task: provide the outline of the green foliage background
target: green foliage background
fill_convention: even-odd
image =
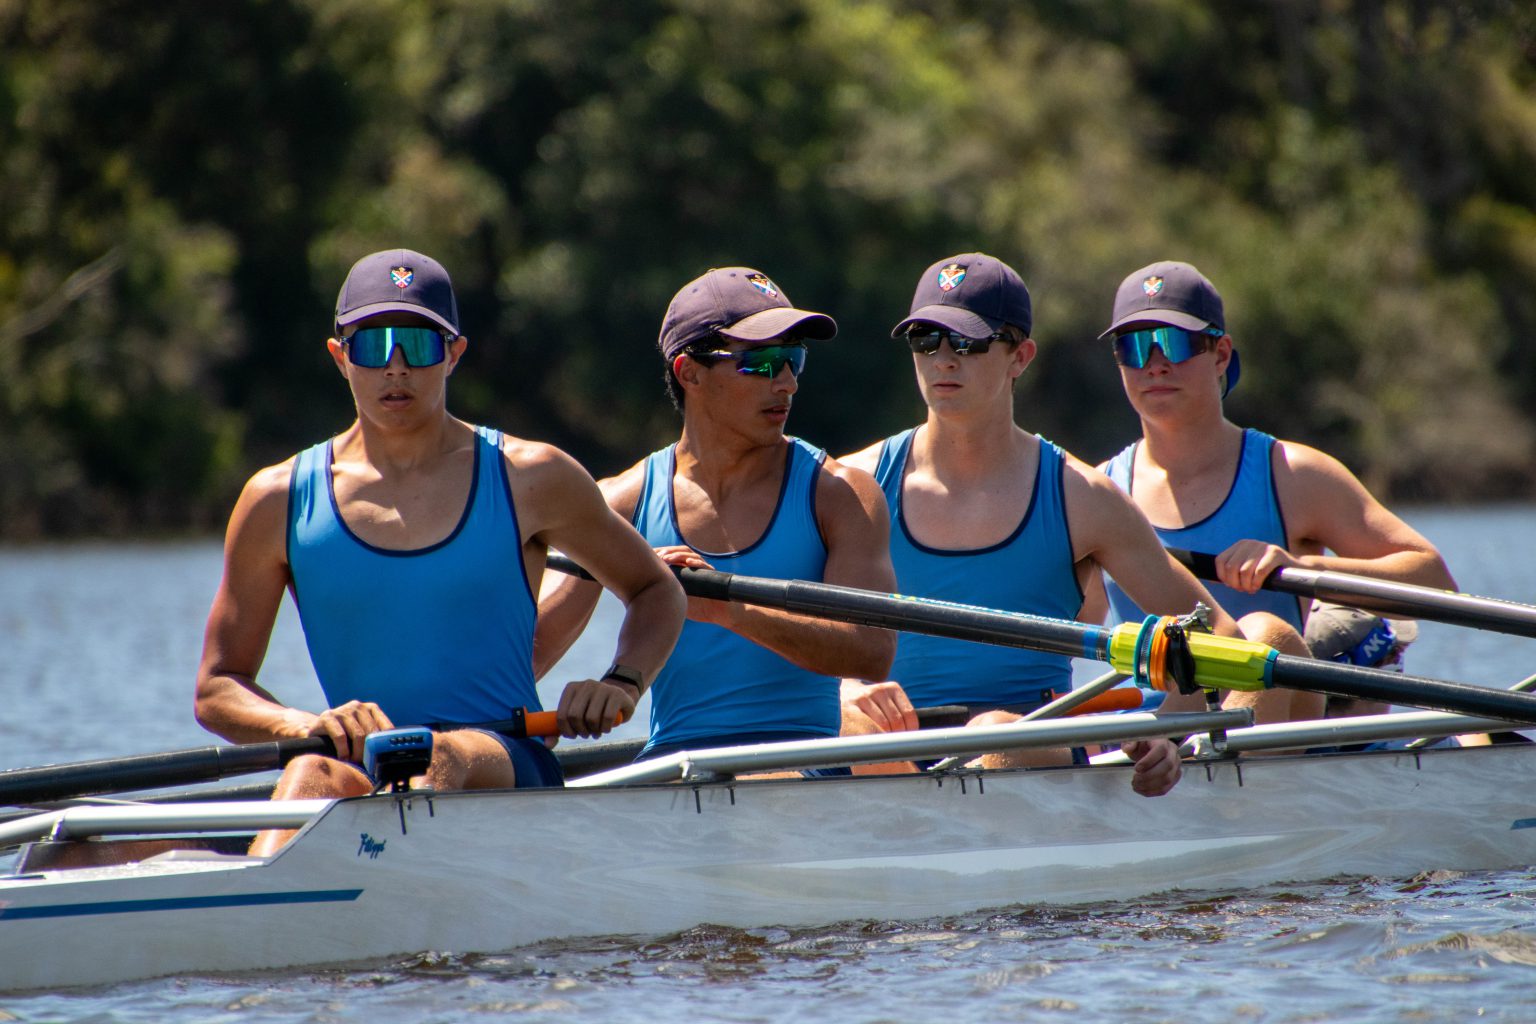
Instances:
[[[764,268],[801,305],[834,313],[843,334],[813,355],[791,428],[837,453],[860,446],[920,416],[908,360],[885,332],[904,315],[916,275],[935,258],[980,248],[1014,263],[1034,291],[1042,355],[1019,394],[1020,421],[1094,460],[1122,446],[1135,430],[1099,333],[1120,278],[1154,258],[1192,260],[1222,288],[1246,373],[1228,406],[1234,419],[1328,448],[1394,498],[1468,499],[1531,494],[1536,382],[1536,12],[1527,2],[1395,0],[782,0],[442,0],[0,1],[0,536],[217,528],[246,474],[349,423],[348,397],[323,351],[336,287],[356,256],[399,244],[434,253],[453,271],[472,348],[453,385],[459,414],[563,445],[601,476],[672,438],[678,424],[662,393],[654,336],[672,291],[712,264]]]

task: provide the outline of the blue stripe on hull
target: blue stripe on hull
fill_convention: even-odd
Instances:
[[[328,890],[261,893],[116,901],[31,907],[16,907],[0,909],[0,920],[33,919],[212,908],[354,901],[363,893],[361,889]]]

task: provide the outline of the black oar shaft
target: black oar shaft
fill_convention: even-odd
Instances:
[[[1275,659],[1271,678],[1276,685],[1432,710],[1445,711],[1513,721],[1536,722],[1536,695],[1453,682],[1294,656],[1280,655]]]
[[[689,596],[761,605],[837,621],[1004,646],[1018,647],[1071,657],[1102,657],[1109,631],[1074,622],[932,600],[913,598],[815,582],[742,576],[707,569],[679,568],[675,572]],[[549,568],[590,579],[590,575],[563,555],[549,557]]]
[[[1264,589],[1354,606],[1379,614],[1422,619],[1536,638],[1536,606],[1337,572],[1283,567],[1272,572],[1262,585]],[[1169,548],[1169,553],[1200,579],[1218,581],[1214,555]]]
[[[0,804],[13,805],[66,799],[85,795],[188,784],[279,768],[302,753],[335,753],[329,738],[312,737],[242,745],[219,745],[187,750],[147,754],[69,764],[0,771]]]
[[[971,606],[926,601],[918,602],[893,595],[873,593],[845,587],[799,581],[776,581],[735,577],[728,583],[728,596],[735,601],[774,602],[787,611],[829,617],[835,614],[846,622],[966,640],[1019,647],[1071,657],[1085,655],[1085,639],[1102,631],[1069,621],[1037,618]],[[684,569],[684,577],[711,571],[706,570]]]

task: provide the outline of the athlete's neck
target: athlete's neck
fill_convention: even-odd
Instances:
[[[1009,414],[967,418],[939,417],[930,412],[928,420],[915,431],[912,444],[912,455],[937,478],[954,481],[984,479],[995,474],[1013,472],[1022,460],[1028,458],[1039,441],[1037,437],[1014,424],[1010,407]]]
[[[333,446],[333,456],[338,459],[357,458],[371,465],[384,477],[408,474],[429,467],[437,460],[461,446],[470,427],[447,414],[410,428],[388,429],[361,419],[337,438]]]
[[[1171,483],[1196,478],[1212,472],[1225,472],[1235,461],[1241,448],[1244,431],[1219,414],[1208,422],[1197,425],[1191,421],[1155,422],[1143,419],[1143,435],[1138,459],[1163,470]]]
[[[789,444],[782,435],[768,443],[752,443],[738,436],[711,436],[707,443],[686,425],[675,449],[675,471],[717,498],[723,498],[738,487],[755,483],[770,475],[776,479],[784,467]]]

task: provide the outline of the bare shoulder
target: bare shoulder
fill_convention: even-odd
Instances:
[[[1070,513],[1073,505],[1081,506],[1085,511],[1091,508],[1104,507],[1113,510],[1134,507],[1129,496],[1102,471],[1068,452],[1063,451],[1065,470],[1063,474],[1063,484]]]
[[[1074,560],[1096,556],[1106,549],[1119,546],[1126,537],[1152,534],[1144,516],[1125,492],[1101,471],[1066,452],[1065,458],[1063,485],[1066,514],[1074,548]]]
[[[540,507],[546,508],[589,494],[594,482],[590,473],[568,453],[551,444],[504,435],[502,449],[520,498],[535,494]],[[644,477],[644,460],[617,476],[595,482],[596,486],[609,506],[627,516],[637,503]],[[628,506],[622,509],[617,502],[628,495]]]
[[[598,481],[598,485],[608,506],[626,519],[632,518],[643,494],[646,475],[646,460],[642,460],[616,475]]]
[[[1297,442],[1277,441],[1273,449],[1272,460],[1277,497],[1294,545],[1323,547],[1345,557],[1373,558],[1397,551],[1416,551],[1439,558],[1436,548],[1421,534],[1381,503],[1341,461],[1322,451]],[[1440,564],[1444,579],[1423,580],[1438,587],[1450,578]]]
[[[827,546],[828,560],[824,578],[827,582],[886,591],[894,589],[896,580],[889,556],[890,516],[882,490],[871,475],[863,470],[829,457],[823,463],[824,472],[818,473],[815,508],[817,525]]]
[[[878,467],[880,457],[885,443],[882,439],[861,450],[840,457],[836,460],[843,465],[857,469],[872,475]]]
[[[231,570],[243,578],[263,574],[269,569],[273,572],[285,571],[291,480],[296,456],[284,462],[258,470],[246,483],[229,518],[225,541],[226,560]]]
[[[576,461],[562,450],[548,443],[502,434],[501,450],[510,469],[520,472],[533,474],[548,473],[558,477],[572,469],[584,472]]]
[[[245,484],[231,517],[231,527],[241,524],[267,526],[274,522],[286,526],[291,481],[296,455],[283,462],[260,469]]]
[[[1273,448],[1272,461],[1276,469],[1295,474],[1341,475],[1353,480],[1354,474],[1337,458],[1321,450],[1297,441],[1277,440]]]
[[[1364,485],[1349,468],[1332,455],[1300,442],[1277,440],[1272,450],[1271,461],[1276,485],[1282,505],[1294,505],[1300,502],[1343,501],[1352,503],[1369,496]]]
[[[871,474],[866,470],[828,456],[824,461],[817,482],[817,505],[819,517],[822,509],[840,517],[877,518],[883,520],[887,513],[884,495]]]

